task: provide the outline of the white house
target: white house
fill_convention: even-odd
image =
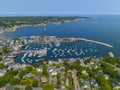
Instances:
[[[38,72],[42,72],[43,70],[43,68],[42,67],[38,67],[37,70]]]
[[[55,70],[54,69],[51,73],[51,75],[57,75],[57,71]]]

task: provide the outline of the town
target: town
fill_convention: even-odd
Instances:
[[[27,38],[29,37],[24,37],[13,39],[2,37],[1,38],[0,43],[1,41],[0,48],[1,48],[0,55],[0,90],[113,90],[120,89],[120,58],[115,58],[113,54],[109,52],[110,55],[105,57],[100,57],[98,58],[94,56],[89,57],[85,58],[71,58],[67,59],[47,60],[41,60],[37,62],[33,63],[25,63],[25,61],[23,57],[22,59],[23,63],[22,64],[18,63],[16,63],[15,58],[22,53],[27,54],[25,53],[32,52],[36,54],[37,55],[38,53],[40,57],[46,55],[47,51],[47,49],[30,51],[31,50],[22,50],[20,49],[26,45],[34,43],[40,44],[49,44],[51,48],[52,46],[51,42],[54,42],[56,46],[59,46],[61,42],[69,43],[75,41],[75,38],[69,39],[61,39],[57,38],[54,36],[31,36],[28,40]]]

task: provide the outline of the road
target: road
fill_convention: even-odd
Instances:
[[[76,70],[72,70],[74,71],[71,71],[73,80],[73,85],[74,83],[75,90],[81,90],[79,84],[76,74]]]

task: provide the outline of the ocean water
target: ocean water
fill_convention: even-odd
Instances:
[[[80,37],[99,41],[110,44],[114,46],[113,48],[106,47],[98,44],[87,42],[82,41],[68,44],[63,43],[58,47],[52,46],[54,47],[49,50],[48,51],[47,56],[43,57],[44,58],[47,60],[52,60],[59,58],[73,58],[80,57],[80,58],[84,57],[95,56],[99,57],[103,57],[108,55],[108,52],[113,52],[115,56],[119,57],[120,55],[120,16],[90,16],[95,18],[93,19],[92,19],[81,21],[65,23],[63,23],[59,25],[54,24],[50,24],[46,26],[30,26],[18,28],[16,32],[6,33],[3,34],[4,36],[13,38],[27,36],[38,36],[42,35],[49,36],[56,36],[60,38],[67,37]],[[22,63],[21,58],[24,55],[20,55],[16,60],[18,62]],[[30,45],[30,47],[38,48],[41,49],[40,45]],[[32,59],[34,63],[36,59],[38,59],[37,55],[36,57],[29,58]],[[58,50],[55,52],[53,53],[54,48]],[[67,53],[68,50],[71,50],[70,53]],[[43,46],[48,48],[50,47],[48,46]],[[59,56],[62,54],[63,54],[63,56]],[[56,52],[58,51],[59,49],[59,52]],[[82,55],[81,53],[82,50]],[[26,63],[28,63],[27,61]],[[26,57],[27,59],[27,56]]]

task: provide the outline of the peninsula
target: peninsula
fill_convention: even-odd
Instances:
[[[34,17],[36,16],[32,17],[0,17],[0,32],[12,32],[16,31],[16,28],[27,26],[44,26],[50,24],[59,24],[67,22],[80,21],[78,20],[92,19],[89,17],[56,17],[58,16],[54,17],[49,17],[51,16],[47,17],[46,15],[46,17],[38,16]]]

